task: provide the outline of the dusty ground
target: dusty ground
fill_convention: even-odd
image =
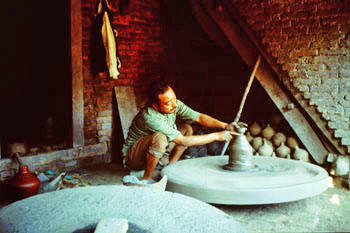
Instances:
[[[313,197],[298,201],[287,203],[268,205],[242,206],[213,205],[222,210],[231,216],[250,232],[350,232],[350,192],[345,186],[339,178],[334,179],[330,178],[328,190],[321,194]],[[107,164],[79,170],[68,174],[72,176],[74,181],[70,187],[93,185],[118,184],[122,184],[121,180],[124,175],[128,174],[128,171],[118,164]],[[0,207],[10,203],[4,200],[0,203]],[[66,188],[71,184],[66,183]]]

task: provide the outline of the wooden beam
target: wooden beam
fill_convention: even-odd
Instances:
[[[83,87],[83,75],[82,52],[82,17],[81,0],[71,0],[71,46],[72,78],[72,141],[73,147],[78,147],[84,145],[84,110]]]
[[[306,120],[298,106],[285,92],[276,79],[275,74],[266,61],[262,59],[259,69],[257,70],[256,77],[279,110],[283,115],[311,155],[317,163],[322,164],[324,161],[328,153],[321,141],[312,128],[308,121]],[[204,0],[202,2],[206,9],[213,19],[225,34],[232,45],[237,51],[248,66],[252,67],[259,54],[254,44],[252,44],[247,36],[237,24],[233,23],[229,15],[224,8],[212,7],[218,5],[212,0]],[[291,109],[286,108],[287,105],[293,103],[295,107]]]

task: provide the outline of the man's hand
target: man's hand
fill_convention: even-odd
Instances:
[[[246,128],[249,126],[246,123],[242,122],[234,122],[227,124],[225,127],[226,130],[233,132],[237,132],[237,128],[238,129],[242,127]],[[239,135],[237,134],[232,134],[235,135]]]
[[[226,127],[225,125],[225,130],[231,131],[235,131],[235,124],[237,123],[233,122],[231,123],[227,123]]]
[[[233,131],[229,131],[225,130],[226,131],[221,131],[216,133],[217,135],[217,141],[224,141],[228,142],[232,139],[232,135],[239,135],[239,134]]]

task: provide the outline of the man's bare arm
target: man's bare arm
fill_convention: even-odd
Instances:
[[[228,129],[229,125],[229,124],[218,120],[212,117],[202,113],[200,113],[196,122],[202,125],[203,126],[210,128],[224,129]]]
[[[186,136],[180,135],[176,138],[174,140],[175,143],[186,147],[191,146],[203,145],[215,141],[229,141],[232,139],[232,135],[236,134],[235,132],[223,131],[219,131],[221,132],[216,132],[202,135],[198,135]]]

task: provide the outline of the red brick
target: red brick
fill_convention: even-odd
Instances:
[[[316,6],[317,5],[311,2],[309,3],[302,2],[298,2],[295,4],[293,4],[293,8],[291,6],[291,11],[293,11],[293,10],[298,12],[302,11],[306,11],[310,13],[311,13],[315,12],[317,8]]]

